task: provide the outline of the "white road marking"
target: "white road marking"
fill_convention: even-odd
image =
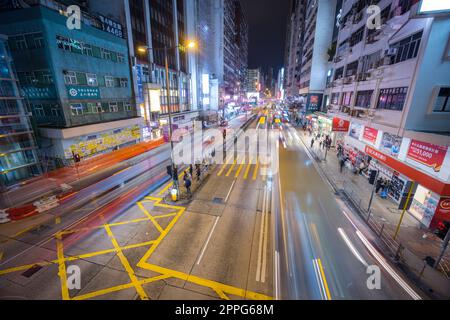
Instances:
[[[216,217],[215,222],[209,234],[206,242],[198,259],[197,264],[198,265],[199,265],[202,259],[208,245],[214,231],[216,227],[220,217]]]
[[[265,221],[266,201],[267,189],[268,188],[264,187],[263,192],[263,199],[261,215],[261,219],[259,236],[258,255],[257,264],[256,277],[256,281],[261,281],[261,267],[262,257],[263,241],[264,225]]]
[[[263,283],[265,282],[267,265],[267,251],[268,239],[269,211],[268,207],[269,203],[269,190],[267,193],[266,207],[265,220],[264,236],[263,243],[263,250],[262,252],[263,256],[262,269],[261,282]]]
[[[345,232],[342,228],[338,228],[338,230],[345,243],[346,243],[350,250],[353,254],[366,268],[368,267],[368,263],[365,260],[356,249],[348,237]]]
[[[234,180],[231,186],[225,199],[225,203],[227,202],[234,186],[237,180],[238,179],[234,179]]]
[[[279,300],[279,282],[278,278],[279,274],[278,275],[279,269],[279,252],[275,250],[274,260],[274,264],[275,282],[275,300]]]
[[[326,300],[325,288],[324,287],[323,282],[323,278],[322,280],[320,269],[317,262],[317,259],[313,259],[313,264],[317,282],[319,287],[322,300]]]
[[[387,262],[383,256],[375,249],[361,232],[358,229],[356,232],[359,237],[366,247],[376,259],[383,267],[411,297],[415,300],[421,300],[422,298],[403,280]]]

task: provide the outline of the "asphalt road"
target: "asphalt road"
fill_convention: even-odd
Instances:
[[[0,230],[0,298],[5,299],[13,298],[26,299],[58,299],[79,296],[84,298],[117,299],[155,298],[172,299],[179,297],[179,292],[170,286],[163,291],[164,286],[161,281],[154,285],[152,277],[155,273],[148,269],[137,267],[138,262],[154,243],[161,241],[172,227],[171,222],[175,208],[161,208],[144,199],[147,195],[161,188],[168,180],[165,167],[169,162],[169,150],[167,146],[162,146],[134,164],[83,189],[68,198],[58,207],[27,221],[14,223]],[[60,277],[63,273],[61,268],[70,266],[69,261],[76,261],[82,272],[82,288],[65,295]],[[245,116],[231,121],[230,126],[234,128],[240,127],[245,120]],[[195,226],[181,224],[181,235]],[[170,275],[162,271],[164,277],[171,277],[177,281],[177,273],[171,271]],[[189,295],[185,298],[195,298],[195,290],[189,290]],[[190,242],[179,242],[174,243],[180,248]],[[201,235],[200,227],[195,225],[196,234]],[[127,252],[122,255],[116,254],[119,249]],[[184,254],[173,259],[183,260]],[[209,232],[208,224],[202,234]],[[149,217],[149,212],[158,218]],[[151,292],[150,297],[142,292]],[[131,286],[127,283],[127,279],[132,281]]]
[[[370,236],[365,236],[362,229],[351,212],[340,203],[328,184],[319,173],[306,149],[295,130],[289,126],[284,126],[283,139],[279,145],[279,175],[275,178],[278,191],[274,198],[275,224],[277,232],[276,245],[276,297],[282,299],[419,299],[417,292],[377,250],[370,240]],[[380,270],[379,277],[379,288],[375,278],[368,277],[377,273],[376,269]],[[373,285],[369,290],[368,282]]]

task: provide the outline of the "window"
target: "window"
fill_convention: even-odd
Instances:
[[[43,35],[40,31],[39,33],[36,33],[32,34],[33,43],[33,47],[36,48],[44,48],[45,45]]]
[[[351,35],[350,42],[350,46],[352,47],[356,45],[357,44],[362,41],[364,33],[364,30],[365,26],[363,26]]]
[[[117,112],[119,111],[118,108],[117,102],[110,102],[109,105],[109,111],[112,112]]]
[[[101,56],[104,60],[105,59],[111,60],[111,52],[108,50],[101,48]]]
[[[87,103],[87,107],[88,113],[102,113],[103,111],[103,110],[100,103]]]
[[[120,87],[128,87],[128,79],[126,78],[121,78],[120,81]]]
[[[411,36],[392,45],[391,48],[395,50],[395,54],[391,58],[392,63],[398,63],[414,58],[416,58],[419,50],[422,35],[422,31]]]
[[[130,112],[132,111],[131,106],[132,105],[128,102],[124,102],[124,109],[126,112]]]
[[[83,48],[82,50],[84,55],[91,56],[93,56],[93,53],[92,46],[88,44],[83,44]]]
[[[71,49],[70,40],[68,38],[61,36],[57,35],[56,37],[57,41],[57,45],[59,49],[68,50],[66,51],[71,51]]]
[[[77,80],[76,73],[72,71],[65,71],[64,76],[64,80],[65,84],[77,84]]]
[[[358,60],[347,65],[346,69],[345,76],[351,76],[356,75],[358,67]]]
[[[23,35],[21,35],[19,36],[13,37],[13,39],[15,42],[16,51],[17,50],[26,50],[27,48],[26,40],[25,39]]]
[[[87,81],[87,85],[90,86],[98,86],[97,76],[96,74],[88,73],[86,75]]]
[[[108,87],[114,87],[114,78],[111,76],[105,76],[105,86]]]
[[[72,117],[73,116],[83,115],[83,105],[81,104],[72,104],[70,105]]]
[[[52,109],[51,107],[51,115],[54,117],[59,117],[61,116],[60,109],[58,108],[53,107]]]
[[[404,109],[403,108],[406,98],[408,87],[402,87],[398,88],[389,88],[380,90],[380,94],[378,100],[377,108],[379,109],[396,110],[400,111]]]
[[[125,56],[122,54],[117,54],[117,60],[120,64],[121,63],[125,62]]]
[[[342,67],[336,70],[334,80],[335,80],[339,79],[343,77],[344,67]]]
[[[373,92],[373,90],[368,90],[370,91],[359,91],[357,94],[356,102],[355,106],[357,107],[366,108],[370,108],[371,103],[371,99]]]
[[[332,93],[331,98],[331,104],[336,105],[340,104],[339,103],[339,93]]]
[[[438,95],[433,107],[433,111],[436,112],[450,112],[450,87],[445,87],[447,88],[440,88],[439,91]]]
[[[39,104],[37,104],[33,106],[33,115],[37,117],[43,117],[45,116],[45,112],[43,106],[44,105]]]
[[[347,92],[343,93],[343,97],[342,104],[344,106],[349,106],[351,105],[351,101],[353,96],[353,91],[349,91],[351,92]]]

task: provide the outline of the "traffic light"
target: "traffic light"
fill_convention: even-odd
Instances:
[[[167,173],[172,179],[173,174],[172,165],[169,165],[165,168],[167,169]]]
[[[449,231],[450,227],[450,221],[440,221],[438,224],[437,228],[434,233],[441,239],[444,240],[446,236]]]
[[[370,174],[369,183],[369,184],[374,185],[375,183],[375,182],[377,175],[378,171],[376,170],[371,170]]]

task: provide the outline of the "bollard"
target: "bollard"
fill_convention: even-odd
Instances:
[[[178,192],[176,188],[173,188],[170,193],[171,193],[171,197],[172,201],[176,202],[177,200]]]

